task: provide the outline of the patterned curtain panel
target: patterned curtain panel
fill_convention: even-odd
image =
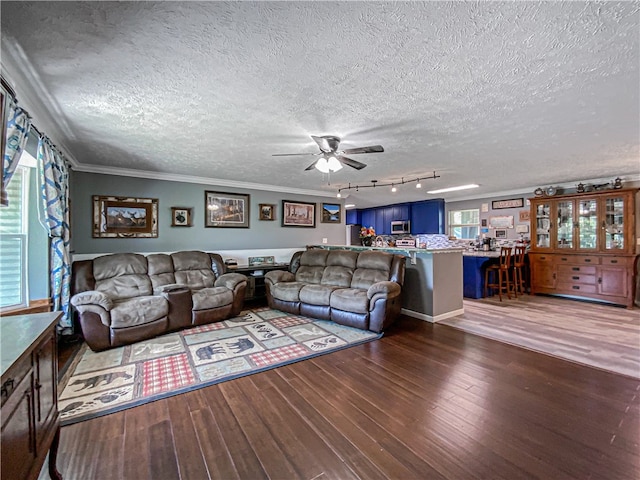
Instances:
[[[3,187],[0,202],[3,206],[8,206],[8,200],[6,192],[7,187],[17,167],[23,149],[26,144],[31,124],[31,119],[27,112],[13,103],[12,103],[7,124],[6,141],[5,152],[3,152],[3,168],[2,183]]]
[[[50,240],[50,286],[54,311],[62,311],[63,315],[59,323],[59,328],[63,330],[72,328],[72,322],[69,307],[71,267],[69,247],[70,230],[69,225],[69,175],[66,163],[57,150],[52,147],[48,138],[44,137],[39,140],[37,157],[44,218],[41,219],[49,234]]]

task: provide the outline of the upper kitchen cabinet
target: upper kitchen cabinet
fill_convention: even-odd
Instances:
[[[445,233],[445,203],[444,199],[435,199],[411,203],[410,221],[411,219],[411,234],[441,234]]]
[[[361,215],[361,211],[356,209],[347,209],[346,212],[345,217],[345,221],[347,225],[352,224],[358,225],[362,225]]]

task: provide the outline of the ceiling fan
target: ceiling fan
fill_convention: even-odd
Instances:
[[[365,164],[344,156],[347,155],[384,152],[383,146],[378,145],[348,149],[344,150],[338,150],[341,139],[335,136],[317,136],[311,135],[311,137],[319,146],[320,152],[314,153],[276,154],[272,155],[274,156],[312,155],[321,157],[306,168],[305,170],[312,170],[314,167],[324,173],[334,172],[340,170],[344,164],[359,170],[365,168]]]

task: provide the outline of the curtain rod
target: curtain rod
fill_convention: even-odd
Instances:
[[[16,95],[15,91],[11,86],[4,76],[0,75],[0,79],[2,87],[6,90],[8,94],[12,96],[14,101],[18,103],[17,95]],[[60,150],[51,140],[47,135],[42,132],[32,123],[29,129],[33,129],[40,138],[46,138],[51,146],[56,149],[56,150],[64,159],[64,154]]]

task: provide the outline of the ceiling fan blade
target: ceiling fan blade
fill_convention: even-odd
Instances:
[[[337,156],[336,158],[341,162],[349,166],[358,170],[360,170],[366,167],[367,165],[363,163],[357,161],[343,156]]]
[[[333,151],[330,144],[329,140],[327,138],[311,135],[311,138],[317,143],[319,147],[322,152],[329,153]]]
[[[272,154],[272,156],[297,156],[308,155],[312,155],[316,156],[321,154],[319,153],[294,153],[292,154]]]
[[[305,171],[308,171],[314,169],[315,166],[317,162],[317,160],[315,161],[310,165],[306,168],[305,167]]]
[[[350,149],[344,150],[343,153],[348,154],[354,154],[373,153],[377,153],[384,152],[384,148],[380,145],[373,145],[375,146],[370,146]]]

